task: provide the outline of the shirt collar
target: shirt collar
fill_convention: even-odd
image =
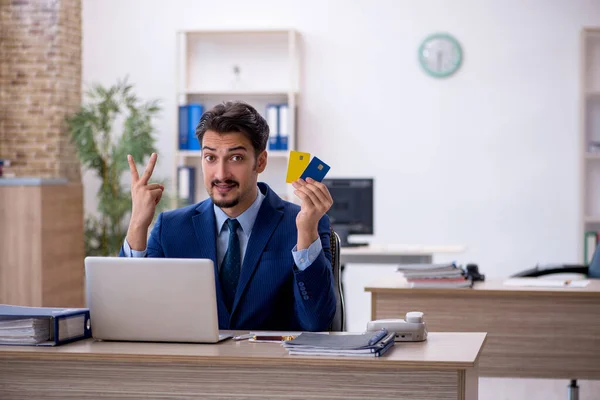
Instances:
[[[265,196],[261,191],[259,187],[257,191],[258,193],[256,199],[245,211],[236,218],[245,234],[248,238],[250,234]],[[213,204],[217,228],[217,235],[221,232],[225,223],[230,217],[219,207]]]

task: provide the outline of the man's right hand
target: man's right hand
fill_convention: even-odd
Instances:
[[[155,213],[156,207],[160,200],[165,186],[158,184],[150,184],[148,183],[156,163],[157,157],[157,153],[152,153],[146,169],[140,178],[135,163],[132,156],[128,154],[128,161],[130,168],[132,184],[131,185],[132,207],[132,212],[129,226],[127,234],[127,241],[132,250],[142,251],[146,249],[147,237],[147,232]]]

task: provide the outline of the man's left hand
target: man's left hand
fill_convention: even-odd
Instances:
[[[318,224],[320,220],[334,203],[328,189],[325,185],[310,178],[306,180],[300,179],[291,183],[295,189],[294,194],[302,200],[301,209],[297,216],[296,221],[298,236],[297,250],[307,249],[319,236],[318,231]]]

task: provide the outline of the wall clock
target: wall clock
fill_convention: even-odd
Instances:
[[[420,63],[423,69],[431,76],[439,78],[447,77],[455,73],[461,66],[463,56],[461,47],[458,41],[453,37],[446,33],[436,33],[427,37],[422,43],[419,48],[418,54]]]

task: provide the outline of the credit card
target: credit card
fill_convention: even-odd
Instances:
[[[286,183],[291,183],[299,179],[301,175],[309,164],[310,160],[310,153],[307,153],[295,151],[290,151],[287,173],[286,178]]]
[[[324,178],[330,169],[330,167],[317,157],[313,157],[312,159],[300,177],[305,180],[309,177],[316,181],[321,182]]]

